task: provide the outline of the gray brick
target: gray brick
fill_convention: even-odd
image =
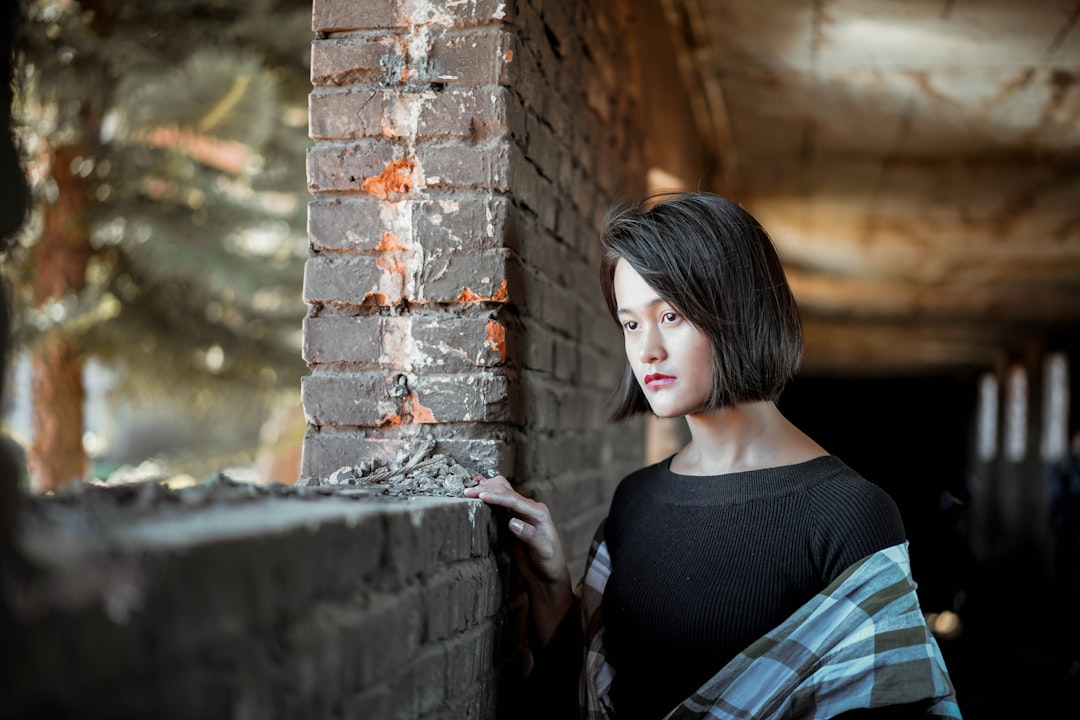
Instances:
[[[503,365],[502,353],[506,351],[507,340],[496,333],[505,333],[505,327],[488,311],[476,315],[462,316],[443,313],[388,317],[374,316],[333,316],[309,317],[304,320],[304,357],[310,365],[331,364],[357,365],[372,369],[397,369],[403,371],[415,366],[438,372],[458,372]]]
[[[416,363],[437,372],[458,372],[480,368],[494,368],[504,363],[502,355],[506,350],[506,340],[498,344],[496,331],[506,333],[505,324],[496,319],[493,313],[486,312],[475,315],[459,316],[427,316],[415,318],[410,328],[416,347]]]
[[[506,302],[510,296],[509,279],[511,256],[506,249],[495,249],[491,251],[437,254],[428,254],[418,279],[418,298],[430,302],[441,302],[462,303],[479,301]]]
[[[417,147],[417,158],[425,179],[426,186],[430,188],[482,188],[498,191],[509,191],[509,151],[506,141],[491,141],[483,144],[463,144],[458,142],[428,143]]]
[[[439,423],[468,422],[506,422],[510,420],[513,410],[510,378],[501,373],[487,373],[478,372],[464,375],[425,375],[409,382],[417,394],[417,401],[428,417]]]
[[[355,317],[325,316],[323,317],[306,317],[303,322],[303,333],[304,339],[303,358],[311,365],[346,362],[376,365],[381,352],[383,325],[382,318],[363,316]]]
[[[417,139],[422,140],[454,137],[479,142],[484,142],[494,138],[505,138],[508,134],[506,107],[512,96],[505,87],[465,88],[452,87],[442,92],[428,92],[424,94],[417,121]]]
[[[407,27],[413,25],[439,24],[463,27],[507,19],[506,0],[471,0],[467,3],[454,0],[433,0],[420,4],[403,0],[367,0],[360,2],[353,0],[315,0],[313,7],[313,29],[317,31],[342,31],[369,28],[392,27]]]
[[[472,87],[480,86],[507,85],[511,83],[511,71],[518,48],[515,36],[505,31],[499,26],[488,26],[474,29],[449,31],[435,39],[430,48],[428,73],[424,81]]]
[[[348,140],[383,136],[387,113],[386,109],[391,96],[388,91],[363,89],[350,92],[314,92],[309,97],[309,135],[314,139]]]
[[[450,252],[486,250],[507,247],[509,201],[503,196],[484,191],[460,191],[433,196],[431,200],[415,203],[413,218],[414,238],[427,255]]]
[[[406,266],[388,262],[375,255],[343,257],[323,255],[309,258],[305,265],[304,290],[304,300],[309,303],[342,303],[350,305],[393,305],[401,301],[405,294],[409,271]]]
[[[315,87],[381,84],[401,84],[401,69],[404,64],[404,46],[401,39],[393,35],[378,34],[337,39],[313,40],[311,52],[311,82]]]
[[[301,396],[306,415],[311,423],[316,425],[353,426],[378,426],[387,423],[399,422],[402,409],[402,399],[391,394],[398,386],[396,380],[397,374],[392,372],[384,373],[370,372],[362,373],[309,375],[301,378]]]
[[[358,3],[351,0],[313,0],[313,30],[318,31],[335,31],[390,26],[396,23],[400,12],[401,0],[368,0],[362,3]]]
[[[365,181],[376,178],[389,169],[393,171],[392,163],[398,160],[397,151],[391,143],[380,141],[360,141],[353,143],[335,143],[323,142],[317,143],[307,152],[307,167],[308,187],[312,192],[331,191],[345,191],[360,192],[364,190]]]
[[[390,461],[408,441],[410,437],[386,434],[386,427],[380,429],[385,434],[373,434],[377,431],[357,428],[323,427],[316,432],[310,431],[305,439],[301,473],[306,476],[324,476],[343,466],[358,464],[361,460],[377,458]],[[494,469],[505,474],[511,474],[515,466],[517,449],[516,444],[511,442],[503,429],[496,426],[478,423],[472,426],[459,424],[452,427],[438,439],[437,451],[449,455],[466,467],[475,471]],[[479,508],[471,518],[478,525],[486,521],[485,508]],[[472,555],[483,554],[488,551],[483,545],[484,539],[480,545],[472,548]],[[439,426],[430,426],[435,431]]]
[[[380,203],[375,198],[365,197],[353,198],[324,198],[309,203],[307,227],[310,243],[315,250],[340,250],[373,249],[381,238]]]

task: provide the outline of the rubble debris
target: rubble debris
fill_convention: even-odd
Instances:
[[[429,439],[416,446],[407,446],[390,462],[383,464],[374,461],[355,466],[343,466],[324,479],[303,477],[296,484],[300,487],[342,487],[359,489],[366,492],[392,496],[425,495],[460,497],[464,488],[476,485],[475,474],[459,464],[452,458],[444,454],[434,453],[435,439]]]
[[[354,466],[345,466],[324,477],[301,477],[295,484],[239,482],[222,471],[206,482],[174,488],[165,480],[111,484],[99,482],[76,483],[46,496],[29,496],[24,499],[22,515],[26,525],[38,529],[63,526],[68,531],[90,531],[107,526],[117,519],[143,515],[189,511],[208,506],[242,502],[274,497],[309,499],[331,497],[388,501],[395,497],[416,496],[462,497],[463,488],[475,485],[474,473],[446,454],[435,453],[436,440],[427,438],[405,447],[391,460],[369,460]]]

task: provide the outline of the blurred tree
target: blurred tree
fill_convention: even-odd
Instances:
[[[2,268],[15,292],[15,344],[32,354],[34,428],[28,463],[33,488],[47,491],[85,477],[83,363],[95,357],[120,373],[116,399],[134,405],[181,401],[186,412],[214,415],[224,428],[239,412],[269,415],[282,397],[296,399],[304,366],[300,354],[307,187],[304,170],[311,33],[311,0],[25,0],[15,62],[15,130],[33,190],[33,210]]]

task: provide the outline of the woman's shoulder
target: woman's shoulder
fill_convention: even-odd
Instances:
[[[671,456],[658,462],[644,466],[628,473],[620,480],[615,489],[615,497],[639,494],[642,490],[657,480],[671,475],[670,466]]]
[[[828,455],[815,465],[816,477],[808,485],[808,491],[819,498],[824,502],[837,503],[841,506],[863,505],[881,506],[887,509],[896,509],[896,502],[889,493],[879,485],[869,480],[836,456]]]
[[[650,493],[655,493],[656,489],[664,486],[663,479],[670,476],[668,465],[670,457],[659,462],[642,467],[627,474],[620,480],[615,489],[611,499],[608,516],[608,522],[616,526],[619,524],[619,519],[636,507],[648,502]]]
[[[870,553],[906,541],[906,532],[899,508],[892,496],[882,487],[870,481],[838,459],[834,458],[831,469],[807,488],[808,499],[814,507],[817,543],[833,572],[837,571]]]

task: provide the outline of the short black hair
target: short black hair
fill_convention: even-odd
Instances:
[[[701,191],[655,194],[628,206],[612,205],[604,219],[602,230],[601,287],[611,315],[619,323],[614,287],[615,266],[624,258],[653,290],[708,336],[712,349],[713,391],[703,410],[710,411],[747,402],[778,399],[783,388],[799,369],[803,348],[803,334],[799,312],[773,241],[758,221],[740,205],[718,195]],[[638,384],[628,358],[611,417],[615,422],[651,410],[646,398]]]

